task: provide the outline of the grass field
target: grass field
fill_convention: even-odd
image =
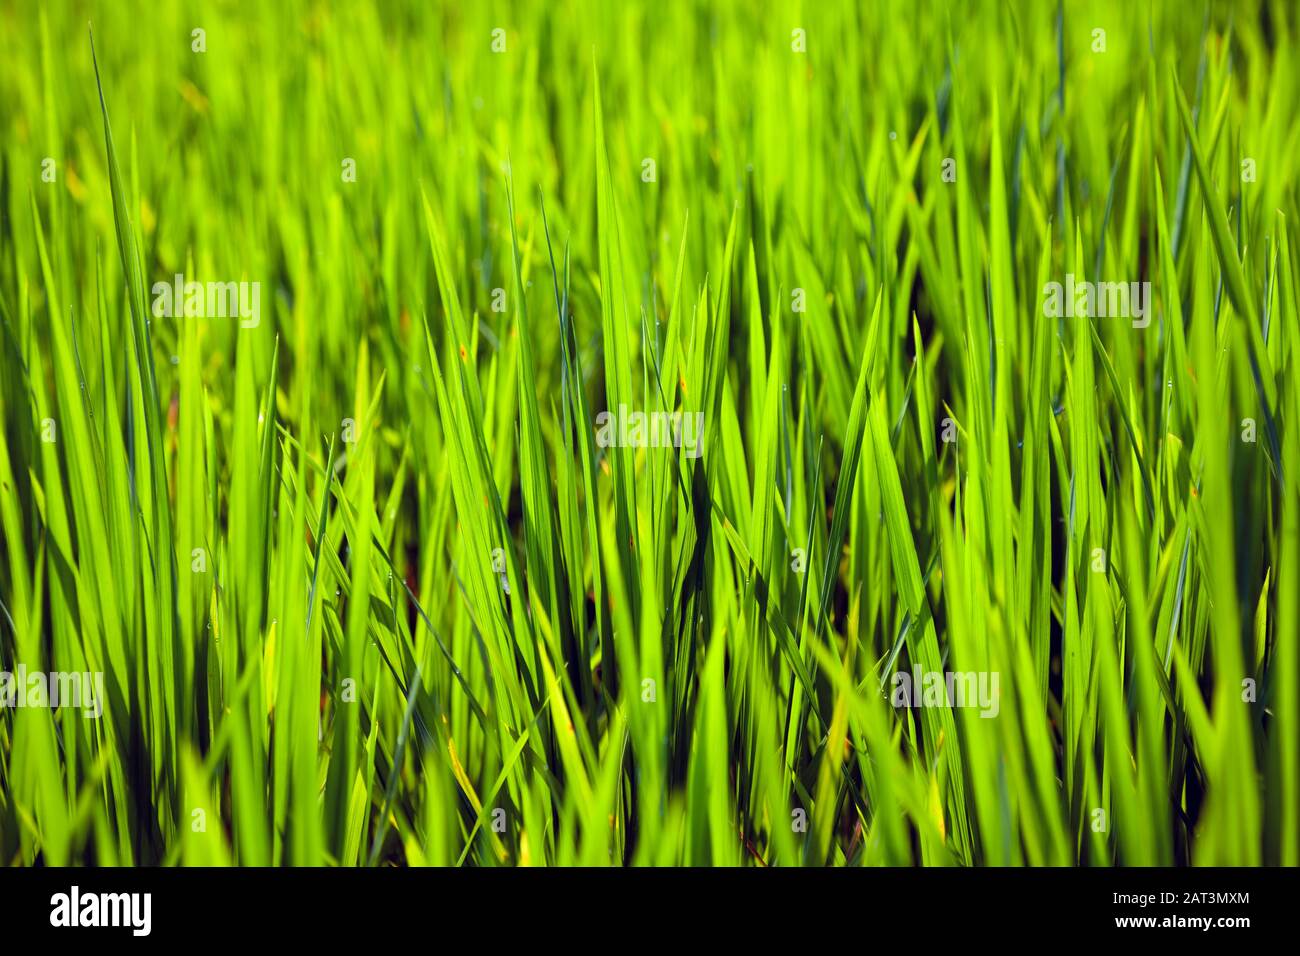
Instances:
[[[573,0],[552,3],[0,2],[0,860],[9,865],[1101,865],[1300,864],[1300,261],[1289,237],[1298,220],[1297,12],[1289,2],[1004,2]]]

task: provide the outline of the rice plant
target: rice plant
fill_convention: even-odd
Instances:
[[[1300,279],[1288,232],[1298,215],[1296,9],[1286,1],[1174,2],[671,0],[371,4],[0,0],[0,860],[9,865],[720,866],[1289,865],[1300,863]]]

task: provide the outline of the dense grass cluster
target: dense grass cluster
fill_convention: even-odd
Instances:
[[[1296,224],[1300,78],[1290,3],[1052,2],[581,0],[554,3],[0,2],[0,671],[103,673],[103,716],[11,698],[0,711],[0,860],[8,864],[431,864],[998,865],[1300,862],[1300,339]],[[259,284],[260,313],[180,315],[155,286],[194,282]],[[1051,283],[1150,283],[1144,315],[1046,307]],[[704,423],[697,448],[609,443],[606,413]],[[929,675],[953,673],[993,692],[982,706],[930,694]]]

